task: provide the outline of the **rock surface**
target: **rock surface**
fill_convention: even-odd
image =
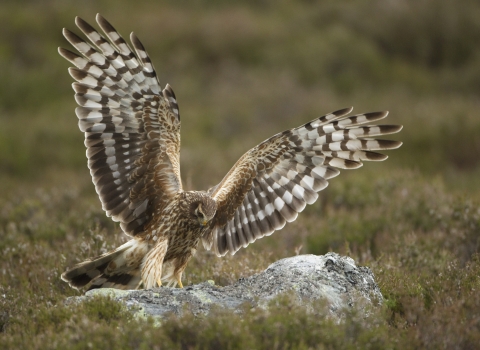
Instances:
[[[365,305],[382,302],[383,298],[370,269],[366,267],[357,267],[353,259],[333,253],[328,253],[322,256],[308,255],[302,255],[280,260],[270,265],[265,271],[247,278],[242,278],[232,285],[223,287],[215,286],[212,281],[186,287],[182,289],[176,288],[158,288],[147,290],[126,291],[111,289],[98,289],[87,292],[85,296],[79,299],[89,298],[95,295],[109,295],[135,309],[142,315],[149,315],[160,318],[169,313],[181,314],[186,308],[195,314],[207,314],[214,305],[236,311],[242,311],[246,302],[252,307],[266,307],[271,299],[280,294],[287,292],[296,296],[301,303],[307,305],[316,300],[323,299],[327,304],[332,316],[340,316],[341,308],[357,305]]]

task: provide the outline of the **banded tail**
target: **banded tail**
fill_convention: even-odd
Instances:
[[[76,265],[62,274],[60,277],[72,287],[79,288],[86,286],[90,283],[88,290],[99,288],[136,289],[140,286],[142,279],[141,274],[142,262],[149,250],[148,244],[134,239],[133,239],[114,250]]]

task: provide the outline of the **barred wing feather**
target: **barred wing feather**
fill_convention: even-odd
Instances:
[[[316,119],[302,126],[275,135],[249,151],[239,160],[221,182],[208,191],[216,201],[218,206],[212,229],[203,239],[205,248],[214,250],[217,255],[233,254],[254,241],[284,227],[287,222],[292,222],[307,204],[313,204],[318,197],[317,193],[327,187],[329,179],[339,175],[339,169],[354,169],[362,166],[362,161],[384,161],[388,156],[373,151],[394,149],[402,146],[400,141],[381,140],[371,138],[398,132],[403,128],[397,125],[365,125],[387,117],[388,112],[377,112],[348,116],[352,108],[337,111]]]
[[[142,44],[134,34],[130,36],[135,53],[112,25],[98,14],[96,19],[106,38],[81,18],[76,17],[76,24],[90,42],[84,40],[67,29],[63,31],[64,36],[81,55],[59,47],[59,53],[76,67],[69,69],[70,74],[77,82],[73,83],[75,98],[79,106],[76,110],[80,130],[85,132],[85,144],[87,148],[88,165],[96,188],[107,216],[118,222],[125,233],[133,236],[143,231],[151,218],[154,210],[163,205],[178,192],[182,190],[179,162],[180,134],[180,118],[175,96],[169,84],[162,90],[150,59]]]

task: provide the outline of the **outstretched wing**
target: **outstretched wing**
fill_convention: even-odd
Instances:
[[[353,108],[347,108],[326,115],[297,128],[277,134],[258,145],[243,155],[219,184],[208,191],[217,202],[217,212],[210,232],[202,238],[205,248],[214,250],[217,255],[222,256],[228,253],[232,254],[258,239],[284,227],[287,222],[292,222],[307,204],[313,204],[318,197],[317,192],[325,188],[328,184],[327,180],[340,174],[337,168],[346,169],[359,168],[364,160],[377,161],[385,160],[388,156],[371,151],[394,149],[400,147],[402,143],[398,141],[371,139],[374,137],[399,132],[403,126],[391,125],[363,125],[385,118],[389,112],[377,112],[348,116]]]
[[[87,148],[88,164],[95,187],[107,216],[118,222],[125,233],[133,236],[143,231],[148,224],[154,211],[167,203],[177,192],[182,191],[179,162],[180,136],[180,116],[174,93],[168,84],[162,91],[149,56],[136,36],[132,33],[130,38],[136,54],[131,49],[110,23],[98,14],[96,19],[108,40],[82,19],[77,17],[75,23],[91,42],[87,42],[64,28],[63,35],[81,54],[80,55],[59,47],[59,53],[77,68],[69,68],[69,73],[77,82],[73,84],[76,100],[80,107],[76,109],[80,130],[85,132],[85,144]]]

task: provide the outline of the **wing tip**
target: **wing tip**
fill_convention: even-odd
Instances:
[[[353,106],[349,106],[351,107],[347,107],[330,113],[338,117],[347,115],[353,111]]]
[[[103,31],[107,34],[111,32],[116,32],[115,28],[111,25],[111,23],[107,20],[99,13],[97,13],[95,17],[96,21]]]
[[[132,31],[130,34],[130,39],[135,48],[137,48],[137,47],[143,50],[145,50],[145,49],[143,45],[135,33]]]
[[[364,116],[370,121],[377,121],[383,119],[387,117],[389,113],[389,111],[378,111],[374,112],[371,112],[358,114],[361,116],[363,115]]]
[[[401,141],[396,141],[395,144],[394,144],[392,149],[396,149],[400,148],[403,144],[403,142]]]
[[[98,22],[102,21],[106,21],[104,17],[99,13],[98,12],[95,16],[96,21]]]
[[[77,16],[75,19],[75,23],[80,30],[86,35],[88,36],[93,33],[96,32],[97,32],[96,29],[91,26],[88,22]]]
[[[401,125],[388,125],[388,133],[396,133],[400,132],[403,128],[403,126]]]

